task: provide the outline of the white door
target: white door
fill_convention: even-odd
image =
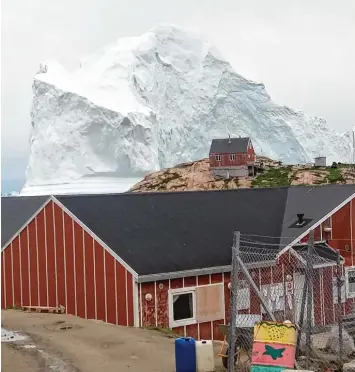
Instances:
[[[298,323],[300,316],[301,312],[302,302],[303,293],[305,285],[305,274],[295,273],[294,276],[294,294],[293,298],[294,302],[295,316],[296,322]],[[307,299],[306,297],[306,302],[304,310],[304,322],[306,322],[307,318]],[[314,304],[312,301],[312,325],[314,325]]]

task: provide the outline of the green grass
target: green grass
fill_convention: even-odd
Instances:
[[[176,338],[180,337],[179,335],[174,332],[170,329],[169,328],[165,328],[154,326],[147,326],[149,327],[145,327],[145,329],[156,331],[157,331],[167,336],[168,337],[172,338]]]
[[[286,167],[272,168],[257,176],[252,182],[252,187],[268,187],[287,186],[291,186],[291,179],[289,176],[292,169],[291,165]]]
[[[338,168],[329,168],[328,170],[328,174],[327,179],[329,183],[345,182],[345,180],[341,172]]]

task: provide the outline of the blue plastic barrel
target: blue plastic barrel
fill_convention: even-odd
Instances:
[[[188,337],[184,338],[177,338],[175,341],[175,358],[176,372],[196,372],[196,356],[195,339]]]

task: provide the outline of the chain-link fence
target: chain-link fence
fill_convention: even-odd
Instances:
[[[353,300],[346,300],[343,261],[339,254],[324,242],[313,242],[313,233],[310,234],[308,242],[289,247],[266,237],[249,237],[236,233],[233,248],[232,272],[231,279],[230,322],[228,334],[229,350],[236,350],[235,354],[228,353],[228,371],[235,370],[229,367],[233,362],[240,371],[249,367],[252,361],[254,323],[273,321],[291,323],[295,325],[297,338],[295,342],[296,356],[295,367],[316,371],[336,371],[339,366],[353,358],[355,349],[352,336],[355,329],[355,316],[353,312]]]

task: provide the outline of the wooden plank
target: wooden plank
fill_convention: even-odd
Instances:
[[[43,313],[41,312],[50,313],[56,313],[60,314],[65,313],[65,308],[64,306],[54,307],[36,306],[22,306],[22,310],[28,312],[36,312]]]

